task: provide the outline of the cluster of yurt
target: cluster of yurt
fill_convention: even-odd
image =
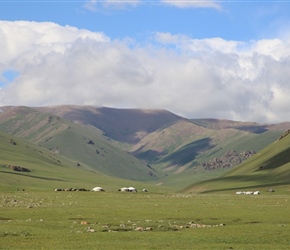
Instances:
[[[137,189],[133,187],[123,187],[119,189],[118,190],[118,191],[123,192],[137,192]],[[101,187],[95,187],[91,190],[97,192],[101,192],[105,191],[105,189]],[[146,189],[141,190],[144,192],[148,192],[148,190]]]
[[[137,189],[133,187],[123,187],[121,188],[117,191],[126,192],[137,192]]]

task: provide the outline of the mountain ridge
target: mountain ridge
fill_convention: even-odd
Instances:
[[[183,188],[192,183],[189,176],[197,172],[203,176],[207,176],[205,168],[193,172],[193,166],[222,157],[227,151],[234,150],[238,152],[247,151],[259,151],[274,141],[290,127],[290,123],[270,124],[260,124],[253,122],[246,122],[212,119],[187,119],[165,110],[119,109],[104,107],[69,105],[62,105],[58,106],[36,107],[2,107],[0,114],[0,130],[13,134],[50,150],[55,153],[64,154],[65,156],[84,163],[94,169],[116,177],[155,181],[162,180],[163,185],[176,185],[176,180],[180,179],[179,187]],[[192,179],[197,182],[197,176]],[[215,175],[220,175],[218,170]]]

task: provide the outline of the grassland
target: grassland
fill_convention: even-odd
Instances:
[[[147,181],[154,179],[152,175],[147,174],[150,169],[143,163],[134,157],[115,146],[113,146],[114,142],[110,139],[103,136],[101,132],[96,128],[90,126],[80,125],[64,120],[57,116],[38,112],[33,109],[25,107],[11,108],[6,115],[5,113],[0,114],[0,130],[4,132],[15,136],[21,139],[50,150],[52,152],[63,156],[77,162],[82,163],[78,166],[83,169],[83,165],[89,166],[90,169],[108,175],[127,179]],[[154,174],[159,175],[156,171]]]
[[[274,193],[263,192],[260,196],[236,195],[232,193],[214,194],[195,194],[161,193],[150,192],[146,193],[121,193],[116,191],[106,192],[70,192],[36,191],[1,192],[0,197],[1,214],[0,219],[0,249],[159,249],[278,249],[290,249],[290,219],[289,215],[290,207],[289,190],[278,191]]]
[[[198,163],[202,163],[209,160],[223,156],[228,150],[242,151],[253,150],[257,152],[277,139],[288,127],[287,123],[270,126],[249,123],[210,119],[189,120],[164,110],[113,109],[109,108],[98,108],[91,106],[60,106],[36,108],[22,107],[2,107],[0,115],[0,131],[13,135],[62,155],[75,161],[86,165],[92,169],[114,177],[143,181],[152,181],[171,175],[166,181],[170,185],[178,178],[184,184],[182,188],[193,183],[186,177],[192,174],[191,168]],[[155,168],[154,175],[148,175],[148,172],[152,172]],[[199,172],[202,179],[206,176]],[[184,179],[181,173],[186,171]],[[152,167],[148,168],[147,163]]]
[[[92,168],[91,164],[71,149],[70,152],[77,157],[72,159],[66,154],[62,155],[33,144],[9,134],[0,133],[0,249],[140,249],[286,249],[290,249],[290,199],[290,178],[289,173],[290,137],[286,136],[260,151],[254,156],[218,179],[213,172],[196,175],[193,169],[163,178],[143,181],[138,181],[126,174],[123,179],[109,176],[98,170],[104,166],[105,161],[93,161],[97,168]],[[85,153],[93,147],[94,151],[100,148],[109,154],[101,160],[118,159],[111,162],[113,166],[121,164],[123,156],[113,157],[117,153],[104,142],[93,144],[87,142],[99,140],[93,134],[82,133],[75,138],[71,131],[75,128],[71,127],[64,130],[61,137],[51,138],[46,142],[48,147],[55,139],[59,145],[67,140],[70,144],[81,143]],[[95,186],[102,186],[106,192],[55,192],[52,188],[83,188],[91,190]],[[241,150],[248,144],[259,148],[262,144],[252,136],[247,139],[235,140]],[[124,193],[116,191],[123,186],[133,186],[140,190],[146,187],[150,192]],[[261,190],[261,195],[235,195],[236,190],[247,191]],[[195,148],[194,143],[178,151],[183,157],[187,156],[189,151]],[[19,172],[8,169],[10,165],[27,168],[31,172]],[[272,139],[277,135],[268,133],[263,139],[268,140],[270,135]],[[130,161],[133,167],[134,163],[131,157],[125,161]],[[267,192],[269,188],[274,188],[276,192]],[[201,177],[210,180],[199,182]],[[171,160],[176,161],[178,155],[174,156]],[[194,184],[185,189],[187,183]],[[180,193],[183,188],[186,193]],[[115,169],[116,173],[122,169]]]
[[[282,139],[276,141],[260,151],[258,153],[231,170],[219,177],[197,182],[186,188],[184,191],[191,192],[196,192],[196,190],[202,190],[205,192],[217,192],[229,190],[243,190],[251,188],[254,189],[261,189],[266,190],[272,187],[276,187],[290,185],[290,136],[288,135]]]
[[[164,189],[162,186],[157,186],[152,182],[146,182],[142,183],[128,179],[122,179],[109,176],[94,170],[82,163],[82,167],[77,167],[77,162],[69,159],[58,154],[55,154],[50,151],[13,136],[0,132],[0,191],[14,191],[18,189],[33,190],[51,190],[55,188],[83,188],[91,190],[94,186],[100,186],[106,189],[115,190],[123,186],[134,186],[137,188],[147,188],[151,190],[159,191]],[[8,168],[9,165],[24,167],[30,170],[30,172],[24,172],[14,171]]]

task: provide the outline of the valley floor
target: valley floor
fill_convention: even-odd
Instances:
[[[218,194],[145,193],[97,192],[70,192],[34,191],[2,192],[0,198],[1,215],[0,220],[0,249],[142,249],[272,249],[289,249],[290,243],[290,220],[289,216],[290,206],[290,199],[289,190],[284,192],[268,193],[264,192],[256,196],[239,196],[234,193]]]

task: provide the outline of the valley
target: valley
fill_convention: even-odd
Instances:
[[[256,123],[211,119],[187,119],[164,110],[117,109],[102,107],[66,105],[62,106],[40,107],[2,107],[0,115],[0,128],[3,138],[2,144],[3,150],[0,164],[4,166],[13,165],[34,170],[28,174],[21,171],[18,175],[32,175],[35,171],[43,174],[43,178],[48,178],[56,165],[63,164],[71,168],[60,175],[74,176],[73,180],[78,178],[73,171],[81,171],[95,173],[103,178],[113,178],[119,184],[127,180],[138,182],[146,182],[153,186],[178,190],[185,190],[196,183],[222,177],[234,171],[236,166],[247,160],[245,164],[248,166],[256,158],[260,159],[260,151],[277,141],[285,132],[290,127],[290,123],[261,125]],[[39,162],[44,161],[41,165],[45,167],[45,172],[31,163],[27,156],[38,158]],[[66,160],[56,160],[49,162],[40,158],[40,154],[45,155],[49,160],[60,157]],[[10,142],[8,148],[4,141],[21,141],[14,147]],[[6,173],[15,171],[6,168],[1,170]],[[30,147],[36,148],[28,152],[24,151]],[[283,163],[288,163],[288,156],[284,154],[286,158]],[[19,157],[11,159],[13,153]],[[284,141],[289,140],[286,133]],[[21,147],[22,143],[31,145]],[[54,166],[45,166],[48,162]],[[287,173],[289,167],[284,167]],[[283,144],[283,149],[288,146]],[[245,169],[244,166],[237,169]],[[271,157],[275,157],[274,153]]]

